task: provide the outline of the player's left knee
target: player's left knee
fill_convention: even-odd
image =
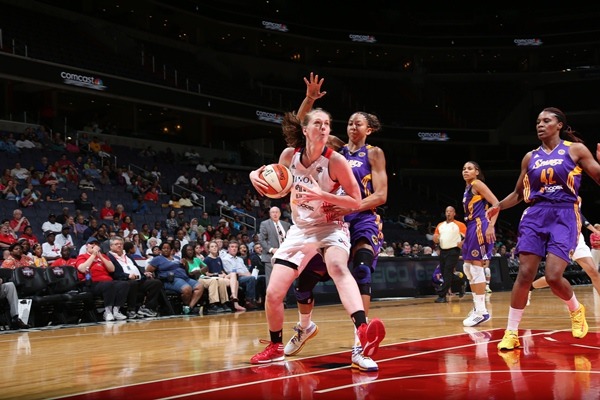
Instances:
[[[485,275],[484,268],[474,265],[476,266],[471,266],[470,270],[471,272],[472,277],[471,282],[473,284],[481,283],[485,283],[486,279]]]

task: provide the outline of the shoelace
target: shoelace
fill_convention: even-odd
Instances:
[[[296,325],[293,329],[296,331],[296,335],[294,336],[292,340],[293,342],[297,342],[301,341],[301,337],[304,333],[304,330],[301,328],[297,326]]]

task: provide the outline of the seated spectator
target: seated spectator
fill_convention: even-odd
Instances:
[[[64,246],[64,247],[60,249],[60,257],[56,259],[50,263],[50,266],[61,266],[68,265],[76,267],[76,257],[75,259],[72,255],[71,249],[68,246]]]
[[[61,224],[61,231],[62,229],[62,225],[66,224],[67,221],[71,216],[69,207],[66,206],[62,208],[62,213],[56,217],[56,222]]]
[[[50,231],[54,232],[55,233],[60,233],[62,230],[62,224],[58,222],[57,223],[56,216],[53,212],[48,215],[48,220],[43,223],[41,228],[43,233],[45,234]]]
[[[130,241],[124,243],[124,249],[126,253],[129,257],[135,260],[144,260],[147,258],[144,251],[144,247],[141,241],[139,233],[134,230],[130,237]]]
[[[14,167],[11,171],[11,176],[16,180],[21,183],[24,183],[30,176],[30,171],[26,168],[22,167],[20,163],[16,162]]]
[[[82,192],[81,194],[80,192],[79,198],[74,201],[75,209],[83,212],[87,212],[89,216],[90,215],[96,212],[97,210],[92,202],[88,200],[88,195],[86,192]]]
[[[125,243],[122,237],[117,236],[110,239],[110,249],[108,256],[115,267],[113,275],[114,279],[120,281],[125,281],[129,286],[127,301],[127,314],[128,318],[133,319],[139,317],[157,317],[158,299],[164,284],[158,279],[154,279],[153,272],[143,272],[135,261],[127,252],[124,248]],[[138,304],[138,293],[144,294],[142,304]]]
[[[49,189],[45,194],[43,199],[47,202],[62,202],[65,200],[63,196],[62,195],[58,193],[57,185],[56,184],[52,184]]]
[[[172,252],[173,248],[170,242],[165,242],[161,244],[161,255],[152,258],[147,264],[146,271],[151,272],[155,272],[162,281],[165,289],[180,293],[182,300],[185,305],[183,312],[188,315],[201,299],[204,289],[202,284],[188,276],[187,272],[179,261],[174,259]]]
[[[227,284],[224,280],[211,278],[204,275],[208,272],[208,268],[204,262],[195,256],[194,247],[188,244],[185,244],[182,249],[182,256],[181,260],[182,264],[186,269],[189,276],[199,281],[209,293],[209,306],[207,307],[206,314],[215,314],[232,311],[223,304],[230,300],[227,293]]]
[[[43,268],[47,268],[49,264],[47,260],[43,255],[43,251],[42,246],[40,243],[36,243],[32,246],[33,256],[32,255],[33,262],[35,267]]]
[[[29,325],[24,323],[19,317],[18,307],[19,301],[16,288],[13,282],[4,282],[0,278],[0,299],[6,299],[9,305],[10,311],[10,315],[11,319],[9,325],[10,329],[28,329],[31,327]]]
[[[104,220],[113,221],[114,217],[115,211],[112,207],[111,201],[110,200],[106,200],[103,208],[101,209],[100,214],[100,219]]]
[[[15,142],[15,146],[20,149],[31,149],[36,148],[36,144],[29,140],[25,134],[20,134],[19,139]]]
[[[55,260],[60,257],[60,253],[61,247],[56,244],[55,241],[56,234],[52,231],[46,232],[46,241],[42,245],[43,250],[42,254],[49,262]]]
[[[33,192],[29,189],[24,189],[22,192],[18,202],[19,206],[23,208],[28,208],[34,206],[36,202]]]
[[[181,197],[178,201],[179,206],[185,208],[192,208],[193,206],[193,204],[189,196],[189,192],[185,191],[183,191]]]
[[[114,281],[111,275],[115,272],[115,266],[108,257],[100,252],[99,242],[95,237],[90,237],[86,243],[86,249],[85,253],[78,256],[76,260],[76,267],[78,271],[79,279],[87,284],[86,279],[86,275],[91,276],[90,289],[95,296],[102,296],[105,309],[103,317],[105,321],[124,320],[128,318],[119,311],[123,307],[127,298],[129,286],[125,281]]]
[[[172,193],[169,201],[165,206],[167,207],[171,207],[172,209],[176,209],[181,208],[179,201],[181,197],[174,193]]]
[[[19,197],[19,192],[17,188],[17,184],[15,180],[11,179],[4,188],[1,188],[2,198],[8,200],[14,200],[16,201]]]
[[[250,272],[255,276],[257,280],[256,289],[256,305],[260,308],[264,307],[264,303],[266,296],[266,275],[264,262],[261,260],[263,249],[261,243],[255,243],[252,248],[253,248],[253,252],[249,255]]]
[[[189,188],[190,183],[189,178],[189,173],[187,172],[185,172],[177,178],[175,182],[175,185],[179,185],[185,187],[185,188]]]
[[[43,173],[46,171],[48,171],[48,169],[50,165],[46,156],[42,156],[39,161],[36,162],[34,166],[35,171]]]
[[[66,224],[62,226],[61,233],[55,235],[55,244],[60,248],[68,246],[75,256],[75,242],[71,234],[71,226]]]
[[[12,244],[17,242],[17,237],[10,227],[9,220],[4,220],[0,226],[0,249],[3,250],[8,249]]]
[[[256,299],[256,278],[250,273],[241,257],[239,255],[238,257],[239,245],[237,241],[234,240],[229,242],[227,250],[227,254],[222,257],[223,265],[223,269],[228,273],[236,273],[237,275],[238,283],[245,288],[246,298],[245,308],[250,309],[255,309],[256,307],[255,303]]]
[[[29,243],[31,247],[39,242],[38,238],[34,235],[32,226],[27,225],[24,229],[22,233],[19,238],[20,239],[26,239]]]
[[[30,267],[34,266],[33,259],[27,255],[24,255],[22,245],[17,242],[10,245],[8,249],[10,252],[10,256],[4,260],[1,266],[3,268],[15,269],[15,268],[28,266]]]
[[[219,278],[224,280],[224,281],[230,289],[231,296],[230,299],[233,305],[233,309],[236,311],[246,311],[246,309],[239,304],[238,295],[239,289],[239,285],[236,272],[229,273],[225,271],[221,257],[219,255],[219,247],[216,241],[211,241],[208,245],[208,254],[203,260],[208,268],[208,272],[206,272],[206,276]]]
[[[156,187],[152,186],[144,195],[143,198],[145,201],[155,203],[153,204],[158,204],[159,198],[159,193]]]
[[[22,210],[16,208],[13,212],[13,218],[9,221],[9,225],[15,234],[18,235],[24,231],[25,227],[30,225],[29,220],[23,214]]]
[[[94,183],[89,175],[90,174],[84,173],[78,183],[78,189],[83,190],[92,190],[90,191],[96,190],[95,184]]]
[[[140,194],[136,196],[132,202],[132,211],[136,214],[149,214],[150,212],[147,205],[144,201],[144,197]]]

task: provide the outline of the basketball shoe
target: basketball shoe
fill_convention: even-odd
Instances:
[[[292,356],[298,354],[302,349],[308,340],[316,336],[319,330],[317,325],[311,321],[309,327],[303,330],[298,322],[294,328],[295,333],[296,332],[286,345],[284,349],[284,354],[288,356]]]
[[[357,328],[357,334],[363,350],[363,355],[367,357],[372,357],[378,351],[379,345],[384,338],[386,333],[384,325],[380,319],[375,318],[370,320],[368,324],[364,323]]]
[[[378,371],[378,364],[369,357],[367,357],[363,354],[363,350],[361,346],[354,346],[352,350],[352,354],[351,358],[352,362],[351,367],[359,370],[362,372],[373,372]]]
[[[261,352],[253,356],[250,360],[251,364],[262,364],[274,362],[279,361],[283,361],[285,357],[282,343],[275,343],[267,341],[261,340],[261,343],[268,343],[267,347]]]
[[[581,303],[578,309],[570,313],[571,320],[572,324],[572,333],[573,337],[578,338],[582,338],[586,336],[588,332],[588,324],[585,317],[585,307]]]
[[[504,335],[502,339],[497,346],[498,350],[512,350],[516,348],[520,347],[520,344],[518,336],[518,331],[506,330]]]
[[[468,315],[466,319],[463,320],[463,325],[466,327],[472,327],[478,325],[491,319],[491,317],[489,313],[483,314],[481,314],[477,312],[473,312]]]

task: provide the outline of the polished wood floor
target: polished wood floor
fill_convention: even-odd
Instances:
[[[0,334],[0,352],[2,359],[0,370],[0,399],[42,399],[90,394],[103,390],[140,384],[129,398],[150,398],[167,397],[164,393],[143,389],[147,383],[166,382],[184,377],[202,380],[218,379],[220,373],[248,369],[250,357],[265,346],[258,340],[268,338],[264,311],[250,312],[212,316],[183,316],[122,322],[14,331]],[[474,330],[464,330],[462,321],[473,306],[469,293],[462,300],[454,296],[448,304],[433,304],[434,297],[390,299],[374,301],[370,316],[381,318],[386,325],[387,335],[375,359],[385,359],[387,349],[397,345],[432,338],[447,340],[470,333],[494,331],[488,349],[493,352],[506,324],[510,292],[494,292],[489,297],[488,307],[494,317]],[[300,355],[288,359],[301,360],[320,355],[321,363],[331,360],[343,365],[351,360],[348,351],[353,339],[353,328],[341,305],[323,305],[316,308],[312,315],[320,330],[318,336],[308,344]],[[532,303],[526,310],[521,325],[522,329],[551,331],[570,330],[570,321],[564,304],[546,289],[534,292]],[[596,354],[600,352],[600,298],[590,285],[575,287],[579,300],[586,305],[591,341],[587,344]],[[286,341],[293,332],[291,328],[297,320],[297,309],[287,309],[285,333]],[[239,396],[244,399],[263,398],[262,393],[249,391]],[[294,393],[290,398],[314,398],[304,394]],[[200,398],[217,398],[219,393],[211,392]],[[96,398],[116,397],[114,392]],[[594,370],[600,370],[600,365],[594,361]],[[389,366],[381,364],[380,372]],[[225,378],[219,385],[227,385]]]

